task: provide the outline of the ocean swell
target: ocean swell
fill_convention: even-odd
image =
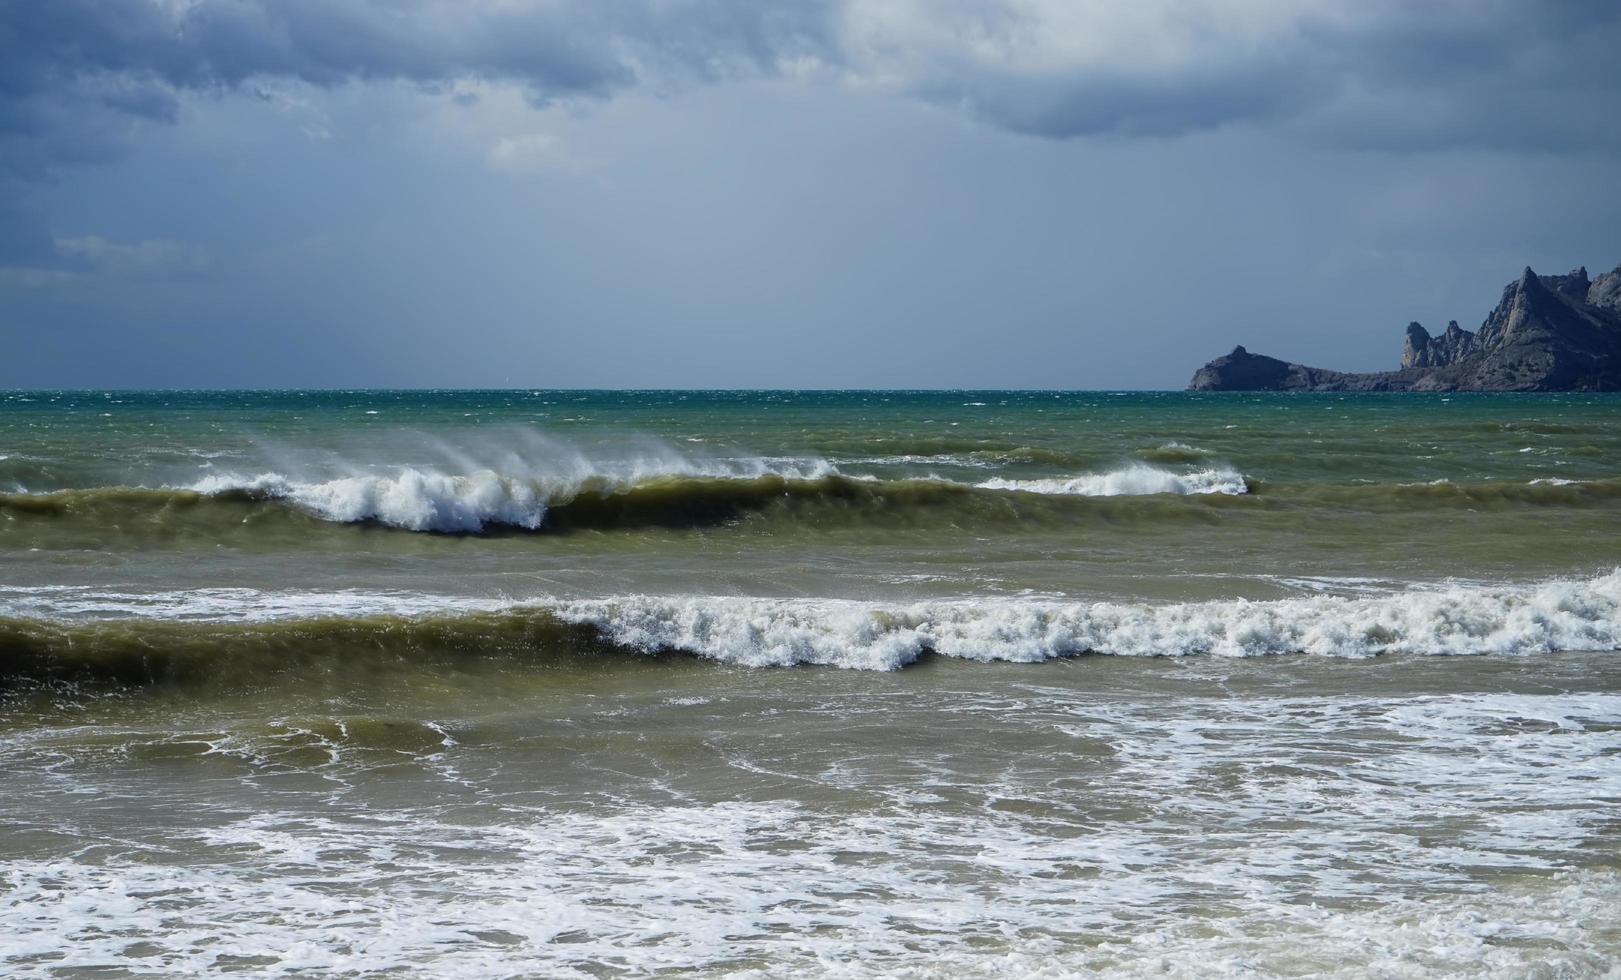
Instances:
[[[745,667],[817,665],[870,670],[896,670],[929,653],[971,661],[1035,662],[1087,654],[1141,657],[1256,657],[1297,653],[1339,658],[1367,658],[1382,655],[1514,655],[1621,648],[1621,574],[1620,570],[1587,581],[1561,580],[1528,586],[1451,586],[1360,597],[1319,596],[1271,601],[1232,600],[1182,603],[1085,603],[998,597],[887,603],[828,598],[627,595],[602,598],[478,602],[380,594],[368,615],[363,593],[336,593],[328,604],[319,593],[255,601],[242,590],[180,593],[98,604],[88,595],[64,595],[45,601],[19,590],[0,595],[0,663],[9,677],[109,676],[128,682],[206,676],[242,683],[259,673],[304,673],[358,668],[373,661],[392,672],[403,662],[457,666],[492,658],[509,661],[603,652],[680,653]]]
[[[538,530],[546,512],[547,497],[535,482],[509,477],[489,471],[467,475],[450,475],[407,467],[394,476],[355,476],[320,482],[295,482],[280,474],[268,473],[245,479],[228,476],[207,478],[189,489],[212,496],[239,494],[289,501],[326,520],[342,523],[374,522],[415,531],[477,532],[492,524]]]
[[[214,476],[184,488],[105,487],[0,495],[0,530],[25,543],[61,544],[61,539],[38,536],[79,531],[90,544],[116,539],[142,542],[275,536],[291,544],[317,533],[314,525],[365,526],[444,534],[477,534],[703,528],[762,517],[761,530],[817,529],[838,526],[1058,526],[1090,521],[1163,528],[1173,524],[1208,524],[1230,516],[1268,514],[1273,526],[1309,518],[1320,508],[1375,514],[1462,511],[1523,511],[1612,508],[1621,500],[1621,480],[1539,479],[1474,483],[1356,484],[1273,484],[1219,466],[1181,472],[1136,464],[1079,476],[1020,479],[1003,477],[972,483],[932,475],[882,479],[820,463],[756,473],[659,473],[541,478],[480,471],[459,475],[418,468],[330,479],[296,480],[277,473]]]
[[[514,476],[488,471],[457,475],[406,467],[390,475],[366,475],[302,483],[273,472],[250,477],[213,476],[186,489],[211,496],[243,495],[288,501],[324,519],[341,523],[369,522],[416,531],[475,533],[493,525],[525,529],[700,523],[724,520],[784,499],[867,501],[882,498],[899,503],[923,504],[955,499],[974,490],[1099,497],[1198,494],[1241,494],[1247,491],[1244,475],[1229,469],[1206,469],[1182,474],[1141,464],[1075,477],[1027,480],[994,479],[970,485],[937,477],[883,480],[863,475],[846,475],[823,461],[761,467],[749,471],[700,469],[627,475],[596,474],[562,480]]]
[[[687,481],[695,483],[734,482],[740,485],[763,480],[813,482],[837,473],[829,464],[816,460],[769,465],[757,459],[725,465],[668,465],[647,471],[637,466],[620,471],[573,473],[561,476],[507,474],[486,469],[464,474],[444,473],[430,468],[402,467],[392,473],[345,476],[336,479],[299,481],[274,472],[244,478],[236,475],[212,475],[186,489],[213,496],[246,495],[289,501],[326,520],[341,523],[376,523],[410,530],[446,533],[476,533],[492,525],[534,530],[541,529],[550,508],[592,496],[605,498],[641,487]]]

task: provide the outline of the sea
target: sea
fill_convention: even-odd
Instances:
[[[1618,977],[1621,966],[1621,396],[970,391],[366,391],[0,391],[0,975],[28,979],[239,975],[287,977]]]

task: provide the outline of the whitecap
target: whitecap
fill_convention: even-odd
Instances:
[[[1362,659],[1384,654],[1445,655],[1523,654],[1621,648],[1621,570],[1587,581],[1556,581],[1529,587],[1460,587],[1423,589],[1372,597],[1315,596],[1269,601],[1226,600],[1188,603],[1066,603],[1049,600],[980,598],[886,605],[851,600],[697,596],[632,596],[544,603],[563,621],[591,625],[616,644],[640,650],[681,650],[724,662],[750,666],[826,665],[879,670],[898,669],[928,651],[967,660],[1033,662],[1088,653],[1128,656],[1189,656],[1253,657],[1295,653]]]
[[[1563,651],[1621,649],[1621,573],[1620,569],[1589,580],[1556,580],[1530,586],[1451,584],[1376,595],[1316,595],[1265,601],[1238,599],[1179,603],[1073,602],[1047,598],[977,596],[917,602],[878,602],[840,598],[636,594],[593,598],[460,597],[401,592],[216,589],[147,593],[109,593],[90,587],[0,587],[0,616],[77,620],[105,618],[239,622],[358,616],[454,616],[477,612],[544,613],[569,624],[588,625],[619,647],[646,652],[679,651],[739,666],[761,667],[809,664],[872,670],[897,670],[929,652],[975,662],[1035,662],[1084,654],[1148,657],[1218,656],[1236,658],[1299,654],[1358,659],[1385,655],[1527,655]]]
[[[994,478],[975,485],[981,489],[1006,490],[1055,495],[1112,496],[1163,494],[1243,494],[1249,491],[1244,475],[1230,468],[1210,468],[1184,473],[1179,473],[1143,464],[1133,464],[1107,472],[1068,477],[1025,479]]]
[[[756,479],[767,476],[809,480],[837,474],[837,468],[821,460],[747,458],[698,462],[682,460],[631,461],[616,465],[576,465],[549,473],[502,473],[489,468],[456,474],[428,467],[404,466],[383,474],[352,475],[329,479],[298,480],[275,471],[249,476],[229,473],[209,476],[184,488],[206,494],[247,492],[290,501],[324,519],[340,523],[375,522],[409,530],[472,534],[494,524],[536,530],[543,524],[549,502],[570,499],[588,486],[600,492],[670,477]]]

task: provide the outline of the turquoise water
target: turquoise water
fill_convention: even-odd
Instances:
[[[9,490],[2,538],[17,584],[94,584],[105,577],[83,569],[86,552],[144,556],[125,572],[130,588],[363,584],[409,589],[427,568],[436,594],[600,596],[626,591],[906,597],[1033,591],[1074,598],[1281,598],[1280,577],[1373,578],[1389,584],[1459,578],[1512,582],[1561,575],[1594,576],[1615,567],[1621,400],[1608,396],[1311,396],[1108,393],[259,392],[11,394],[0,417],[0,489]],[[393,530],[483,533],[479,542]]]
[[[1615,961],[1621,717],[1614,652],[1621,640],[1621,397],[1598,395],[1322,395],[1026,392],[355,392],[15,392],[0,394],[0,823],[0,960],[13,975],[161,975],[230,969],[280,975],[806,975],[1163,974],[1601,975]]]

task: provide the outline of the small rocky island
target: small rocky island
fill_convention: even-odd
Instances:
[[[1621,265],[1615,270],[1590,280],[1584,267],[1565,275],[1539,276],[1528,267],[1518,279],[1505,288],[1501,300],[1476,332],[1464,330],[1454,320],[1437,336],[1416,322],[1408,324],[1399,371],[1352,373],[1310,367],[1248,352],[1242,345],[1205,365],[1194,374],[1188,390],[1371,391],[1621,391]]]

